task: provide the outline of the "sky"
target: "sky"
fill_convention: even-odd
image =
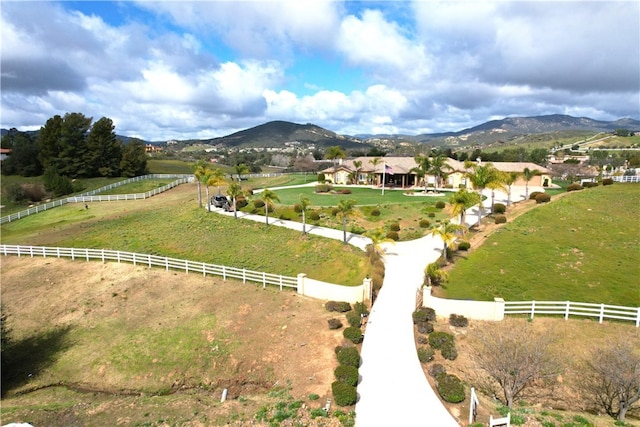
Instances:
[[[332,1],[314,0],[272,1],[185,1],[47,2],[3,0],[0,4],[1,95],[0,128],[39,129],[51,117],[77,111],[97,120],[103,116],[113,120],[117,134],[153,141],[214,138],[275,120],[314,124],[341,134],[420,134],[460,130],[503,117],[561,114],[604,120],[627,118],[640,119],[640,1],[616,1],[493,1]]]

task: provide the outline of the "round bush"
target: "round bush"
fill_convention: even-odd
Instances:
[[[425,219],[421,219],[419,222],[419,226],[422,228],[429,228],[431,224],[431,222],[429,220]]]
[[[535,200],[535,198],[538,194],[542,194],[542,192],[538,191],[534,191],[529,194],[529,200]]]
[[[317,211],[313,211],[309,213],[309,219],[313,221],[317,221],[320,220],[320,216],[318,212]]]
[[[302,212],[302,208],[301,204],[297,203],[293,205],[294,212],[295,212],[299,214]]]
[[[347,312],[351,310],[351,305],[347,302],[332,301],[328,301],[325,305],[325,309],[328,311],[333,312]]]
[[[363,314],[367,315],[370,313],[369,312],[366,305],[364,303],[360,302],[357,302],[353,304],[353,311],[359,315]]]
[[[450,342],[445,342],[441,348],[440,349],[441,354],[445,359],[450,360],[455,360],[457,357],[458,353],[454,343],[452,341]]]
[[[585,182],[583,185],[584,188],[590,188],[597,187],[599,184],[596,182]]]
[[[346,318],[350,326],[355,327],[360,327],[362,322],[361,314],[354,311],[351,311],[347,313]]]
[[[330,330],[333,330],[342,328],[343,325],[342,322],[338,319],[333,318],[328,320],[328,326]]]
[[[468,320],[465,316],[456,314],[451,314],[449,317],[449,321],[450,325],[457,327],[464,327],[468,326]]]
[[[255,208],[261,208],[265,206],[265,204],[264,200],[260,199],[255,199],[253,203]]]
[[[335,403],[339,406],[350,406],[356,403],[357,397],[357,392],[355,387],[340,381],[336,381],[332,383],[332,392],[334,399]]]
[[[434,212],[430,212],[426,215],[430,218],[434,218],[435,217],[435,213]]]
[[[354,343],[354,344],[358,344],[362,342],[363,340],[363,335],[361,330],[359,327],[351,326],[344,329],[343,334],[344,338],[348,339]]]
[[[342,365],[352,366],[359,367],[360,363],[360,356],[356,347],[343,347],[338,350],[337,355],[338,362]]]
[[[386,238],[391,239],[395,241],[398,241],[399,239],[399,235],[397,231],[390,231],[386,234]]]
[[[236,199],[236,208],[239,209],[246,207],[248,204],[248,202],[244,196],[238,196]]]
[[[434,327],[432,323],[428,322],[420,322],[416,325],[419,333],[424,334],[429,334],[433,332],[434,331]]]
[[[437,390],[444,401],[451,403],[459,403],[465,400],[464,386],[457,376],[449,374],[442,374],[436,377],[437,381]]]
[[[315,192],[318,193],[325,193],[329,192],[332,188],[333,187],[329,184],[317,184],[315,187]]]
[[[462,241],[458,243],[458,250],[465,251],[469,250],[471,245],[470,246],[470,242],[466,241]]]
[[[318,173],[317,176],[317,181],[320,183],[324,183],[326,178],[324,173]]]
[[[437,331],[429,334],[429,342],[430,346],[436,349],[440,349],[448,342],[453,343],[455,338],[451,334],[444,332]]]
[[[446,370],[444,366],[440,364],[436,363],[436,364],[431,365],[428,370],[428,372],[430,376],[435,378],[441,375],[446,373]]]
[[[371,210],[370,215],[372,216],[376,216],[374,217],[380,216],[381,213],[379,209],[377,208],[375,208]]]
[[[435,353],[433,349],[429,347],[419,347],[417,350],[418,358],[421,363],[426,363],[432,360],[433,360]]]
[[[567,192],[575,191],[584,189],[580,183],[573,183],[567,186]]]
[[[495,224],[502,224],[507,222],[507,220],[506,216],[502,214],[497,214],[499,215],[495,215],[494,218]]]
[[[389,229],[392,231],[400,231],[400,225],[397,223],[395,222],[390,224]]]
[[[351,366],[344,365],[340,365],[334,370],[334,374],[337,381],[343,382],[352,386],[356,386],[358,382],[358,378],[359,374],[358,372],[358,368]]]
[[[493,206],[493,212],[496,214],[504,214],[506,211],[506,205],[505,205],[501,203],[495,203]]]
[[[551,199],[550,195],[546,193],[541,193],[536,196],[535,200],[537,204],[549,202]]]
[[[412,312],[412,317],[415,324],[422,322],[434,321],[436,317],[435,311],[431,308],[427,307],[422,307]]]
[[[605,186],[612,185],[614,182],[612,178],[604,178],[602,181],[602,185]]]
[[[438,209],[444,209],[446,205],[444,201],[438,201],[435,203],[435,207]]]
[[[429,344],[428,343],[428,336],[418,335],[416,339],[416,342],[421,345]]]
[[[333,207],[331,210],[331,216],[335,216],[334,217],[339,213],[339,209],[337,207]]]

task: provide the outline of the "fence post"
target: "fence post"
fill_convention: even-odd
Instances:
[[[534,318],[535,308],[535,300],[532,300],[531,305],[531,317],[529,318],[533,319]]]
[[[570,301],[566,301],[565,318],[565,320],[568,320],[570,311],[570,307],[571,303]]]
[[[242,270],[242,277],[243,283],[246,283],[246,270],[244,267]]]
[[[297,293],[303,295],[305,295],[305,286],[304,288],[305,282],[306,274],[300,272],[297,276]],[[639,319],[640,317],[640,311],[639,313]]]
[[[494,321],[500,321],[504,320],[505,314],[505,302],[503,298],[494,297],[495,310],[494,315]]]
[[[601,307],[599,321],[600,325],[603,321],[604,315],[605,303],[601,304]]]
[[[640,327],[640,308],[639,306],[636,320],[636,327]]]
[[[262,273],[263,279],[263,289],[266,288],[266,273],[264,272]]]
[[[165,257],[165,270],[168,271],[169,269],[168,257]]]

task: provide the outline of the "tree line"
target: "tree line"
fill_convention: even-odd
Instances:
[[[71,179],[101,177],[132,177],[147,173],[147,162],[144,143],[137,139],[125,144],[117,138],[112,120],[106,117],[102,117],[94,123],[92,117],[86,117],[81,113],[68,113],[63,116],[57,115],[48,119],[38,132],[21,132],[14,128],[2,137],[1,148],[10,148],[13,152],[2,162],[2,175],[38,176],[43,174],[55,175]]]

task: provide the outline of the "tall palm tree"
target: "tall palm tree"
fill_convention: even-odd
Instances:
[[[462,225],[455,224],[448,221],[444,221],[441,225],[436,226],[431,230],[430,235],[438,237],[442,239],[443,243],[443,257],[445,262],[447,262],[447,248],[451,246],[460,235],[463,234],[466,229],[466,227]]]
[[[434,175],[435,175],[435,190],[437,191],[442,179],[446,176],[446,173],[452,169],[447,163],[447,158],[444,154],[439,154],[431,159],[431,165],[428,171]]]
[[[248,174],[250,171],[249,167],[245,164],[241,163],[234,166],[234,171],[235,171],[239,181],[241,180],[241,176],[245,174]]]
[[[374,158],[370,160],[370,162],[373,167],[374,172],[370,175],[373,175],[375,178],[375,172],[377,165],[383,160],[379,157],[374,157]]]
[[[424,187],[424,192],[427,193],[427,186],[426,177],[430,168],[430,160],[428,155],[418,155],[413,158],[418,165],[410,170],[415,173],[418,177],[423,179]],[[415,170],[420,171],[416,173]]]
[[[504,173],[498,171],[496,175],[496,179],[492,181],[487,184],[487,188],[491,189],[491,214],[495,213],[494,212],[495,198],[495,191],[498,190],[506,191],[506,186],[503,181],[504,177]]]
[[[201,179],[205,187],[206,201],[207,210],[210,210],[210,201],[209,186],[214,184],[211,184],[213,171],[211,169],[207,168],[201,176]]]
[[[343,240],[344,244],[347,244],[347,232],[346,230],[347,218],[353,213],[356,201],[351,199],[347,200],[348,199],[343,199],[339,201],[337,208],[338,210],[338,214],[342,216],[343,234]]]
[[[218,195],[222,194],[221,193],[221,188],[219,188],[227,182],[225,178],[224,172],[219,168],[215,168],[211,173],[206,185],[217,186],[218,190]]]
[[[394,244],[396,242],[392,239],[387,237],[383,229],[378,227],[377,229],[367,231],[363,235],[370,238],[372,242],[370,245],[371,247],[372,255],[378,258],[382,257],[384,252],[381,245],[388,242]]]
[[[354,178],[353,180],[355,184],[358,184],[358,182],[360,171],[362,167],[362,161],[358,160],[354,160],[353,162],[354,168],[355,169],[353,173],[354,174]]]
[[[472,165],[472,171],[467,172],[466,175],[469,180],[472,184],[473,188],[477,191],[480,198],[479,207],[479,212],[477,225],[480,225],[484,209],[482,197],[482,191],[498,179],[499,174],[497,169],[490,163],[482,165],[476,164]]]
[[[518,172],[513,171],[511,172],[504,172],[502,178],[503,183],[507,186],[508,192],[507,206],[511,206],[511,201],[512,185],[516,182],[520,175],[520,173]]]
[[[346,153],[341,146],[331,146],[326,150],[324,158],[329,160],[333,160],[334,166],[334,184],[335,182],[335,175],[337,167],[337,163],[338,159],[342,159],[346,158]]]
[[[460,225],[466,225],[465,221],[466,217],[466,210],[471,207],[481,202],[477,193],[473,192],[468,192],[465,187],[456,192],[450,197],[449,202],[452,206],[452,213],[455,215],[460,215]]]
[[[234,218],[237,219],[237,198],[243,195],[244,193],[240,184],[236,182],[229,183],[227,190],[227,196],[231,197],[232,203],[232,207],[234,214]]]
[[[265,208],[266,224],[268,227],[269,223],[269,205],[273,203],[275,201],[280,201],[279,196],[273,191],[268,189],[264,189],[262,193],[262,200],[263,200],[265,204]]]
[[[541,173],[538,169],[534,169],[524,168],[523,172],[522,174],[526,182],[525,185],[525,200],[528,200],[528,186],[529,182],[534,176],[538,176],[542,174]]]
[[[311,203],[309,198],[303,194],[300,194],[299,198],[300,202],[301,203],[299,203],[302,216],[303,227],[302,229],[303,235],[306,235],[306,213]]]
[[[201,186],[202,178],[208,168],[207,162],[203,158],[197,162],[193,165],[194,172],[194,176],[197,182],[198,200],[199,208],[203,207],[202,206]]]

